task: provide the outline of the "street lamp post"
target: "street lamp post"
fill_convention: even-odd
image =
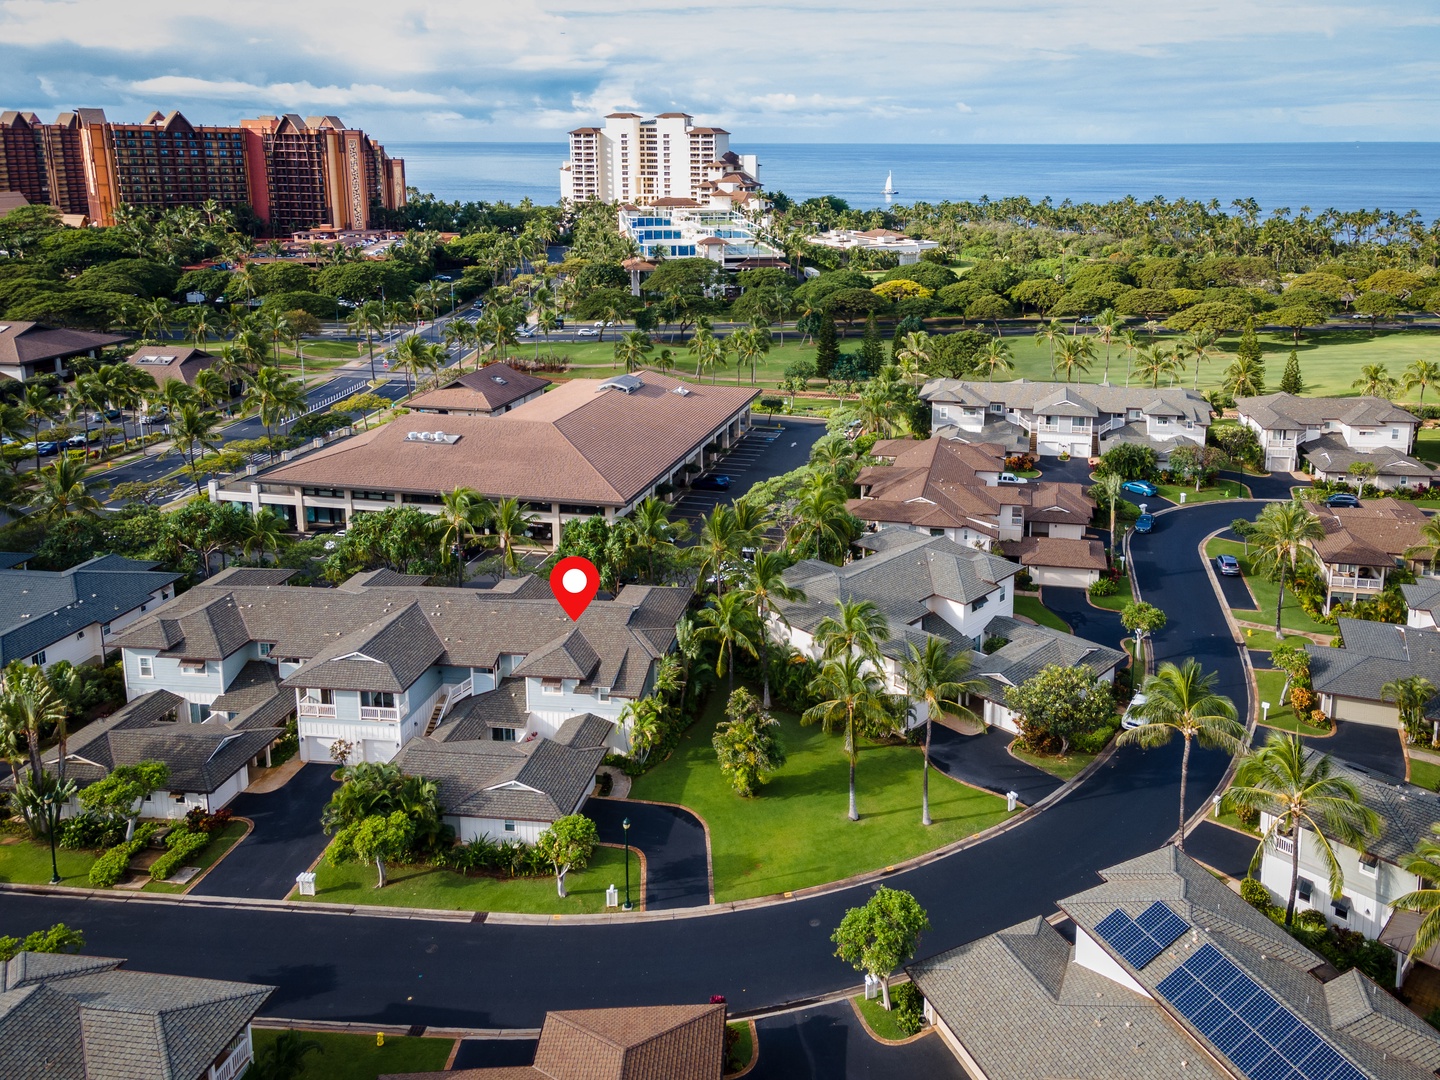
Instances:
[[[623,910],[628,911],[632,910],[630,895],[629,846],[628,836],[631,824],[627,816],[622,822],[622,828],[624,833],[625,853],[625,899]]]

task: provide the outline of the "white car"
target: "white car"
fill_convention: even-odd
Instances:
[[[1146,693],[1136,693],[1132,698],[1122,717],[1122,729],[1135,729],[1150,722],[1140,714],[1148,700]]]
[[[600,330],[592,328],[581,328],[576,331],[577,337],[598,337]]]
[[[1028,483],[1028,479],[1020,477],[1013,473],[1009,472],[1001,472],[996,480],[1000,484],[1022,485]]]

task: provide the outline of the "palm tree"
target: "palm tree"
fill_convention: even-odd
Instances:
[[[987,370],[987,382],[993,382],[996,372],[1007,372],[1013,369],[1013,356],[1009,345],[1003,338],[991,337],[976,355],[976,362]]]
[[[1183,337],[1182,343],[1186,351],[1195,360],[1195,375],[1194,388],[1198,393],[1198,380],[1203,364],[1223,354],[1218,349],[1214,332],[1206,329],[1198,329]]]
[[[192,389],[194,398],[199,404],[212,409],[230,398],[230,382],[212,367],[196,372]],[[180,380],[170,380],[175,383]]]
[[[102,508],[101,502],[91,494],[87,476],[90,468],[85,462],[65,453],[54,464],[39,471],[37,486],[31,498],[38,519],[45,521],[57,521],[74,516],[97,517]]]
[[[1238,358],[1225,370],[1222,388],[1233,397],[1253,397],[1263,394],[1265,388],[1263,367],[1260,362],[1248,357]]]
[[[1125,385],[1127,389],[1132,376],[1134,360],[1142,347],[1137,332],[1131,329],[1125,329],[1119,332],[1118,338],[1121,352],[1127,359],[1127,372]]]
[[[1431,825],[1432,836],[1421,840],[1414,851],[1403,856],[1400,862],[1401,869],[1417,878],[1420,887],[1395,899],[1392,905],[1395,909],[1422,912],[1423,916],[1409,954],[1414,958],[1428,951],[1440,938],[1440,871],[1440,822]]]
[[[623,362],[628,373],[644,366],[647,355],[654,350],[654,346],[648,334],[640,330],[626,331],[613,346],[616,363]]]
[[[41,384],[32,382],[26,384],[17,404],[20,413],[30,426],[35,452],[36,470],[40,469],[41,463],[39,449],[39,433],[44,423],[59,418],[63,408],[61,400],[53,395],[47,387]]]
[[[827,733],[843,726],[844,736],[843,747],[849,762],[849,820],[859,821],[856,797],[857,734],[883,724],[888,720],[887,702],[879,676],[869,669],[864,657],[844,654],[827,661],[809,687],[810,692],[821,698],[820,702],[801,715],[802,724],[820,722]]]
[[[657,555],[670,555],[678,550],[677,545],[685,536],[688,531],[683,523],[675,523],[670,520],[670,505],[662,499],[651,496],[638,505],[626,520],[629,526],[631,544],[645,554],[647,571],[646,578],[651,585],[656,583],[655,563]]]
[[[1427,708],[1436,693],[1436,687],[1425,676],[1410,676],[1388,682],[1381,687],[1381,701],[1396,703],[1399,723],[1411,743],[1418,741],[1422,733]]]
[[[1105,363],[1102,384],[1109,386],[1110,347],[1124,326],[1124,318],[1112,309],[1107,307],[1094,317],[1093,321],[1097,340],[1105,346]]]
[[[456,585],[463,584],[464,564],[463,553],[468,539],[478,533],[494,515],[495,507],[477,491],[468,487],[458,487],[441,496],[441,507],[437,515],[442,525],[439,543],[442,559],[453,559],[456,567]]]
[[[212,321],[213,313],[204,303],[195,305],[188,309],[186,319],[187,328],[196,348],[201,348],[208,340],[210,334],[215,328]]]
[[[168,299],[156,298],[148,301],[141,305],[139,323],[143,336],[157,338],[172,322],[174,313],[173,305]]]
[[[1082,375],[1088,372],[1094,353],[1094,346],[1091,338],[1074,335],[1069,335],[1060,339],[1056,361],[1056,369],[1063,369],[1066,383],[1071,382],[1077,370]]]
[[[725,348],[708,328],[700,328],[687,346],[687,350],[696,359],[696,381],[700,381],[704,370],[723,363]]]
[[[844,493],[831,478],[818,473],[812,475],[800,490],[793,508],[794,521],[786,535],[786,543],[793,550],[805,550],[813,545],[816,556],[834,561],[841,560],[854,534],[855,520],[846,508]]]
[[[941,638],[931,635],[926,638],[923,649],[912,643],[908,644],[909,658],[901,665],[901,674],[907,693],[907,718],[923,705],[925,730],[922,763],[922,825],[932,825],[928,797],[929,754],[933,719],[937,714],[946,713],[984,725],[984,720],[962,704],[963,699],[982,690],[984,686],[983,680],[969,677],[970,663],[966,654],[958,652],[952,653],[949,645]]]
[[[14,661],[4,669],[4,676],[0,683],[0,725],[8,731],[23,733],[28,753],[32,780],[38,782],[42,774],[41,757],[42,739],[53,729],[57,729],[61,739],[58,771],[63,779],[65,757],[64,744],[64,725],[68,712],[68,707],[38,666],[27,665],[20,661]]]
[[[311,1053],[324,1053],[324,1046],[314,1039],[304,1038],[300,1032],[286,1031],[256,1052],[253,1070],[257,1080],[296,1080],[307,1067],[305,1059]]]
[[[1245,727],[1238,722],[1235,705],[1230,698],[1214,693],[1217,673],[1205,673],[1198,661],[1190,657],[1180,667],[1169,661],[1162,664],[1156,674],[1149,677],[1142,688],[1148,699],[1138,710],[1146,722],[1138,727],[1123,730],[1117,738],[1117,745],[1137,745],[1148,748],[1167,744],[1176,733],[1183,738],[1177,847],[1184,851],[1185,800],[1192,740],[1207,749],[1221,749],[1233,754],[1245,746]]]
[[[1298,734],[1273,732],[1264,746],[1241,762],[1231,786],[1222,799],[1221,808],[1252,810],[1270,817],[1251,864],[1252,874],[1268,846],[1273,846],[1277,838],[1287,837],[1291,844],[1291,876],[1285,918],[1287,927],[1292,923],[1297,891],[1300,847],[1303,841],[1302,827],[1309,829],[1328,869],[1330,894],[1337,897],[1343,893],[1343,873],[1332,847],[1332,840],[1363,851],[1366,840],[1377,835],[1383,826],[1379,815],[1362,803],[1359,788],[1346,777],[1334,775],[1331,756],[1309,752]]]
[[[1054,317],[1047,323],[1041,325],[1036,331],[1034,335],[1035,344],[1048,343],[1049,347],[1051,377],[1052,381],[1056,376],[1055,353],[1055,344],[1066,336],[1060,319]]]
[[[751,385],[755,384],[755,372],[758,361],[771,350],[772,338],[768,327],[753,326],[732,336],[731,340],[734,344],[737,363],[737,371],[736,380],[738,384],[741,367],[748,363],[751,370]]]
[[[932,349],[930,335],[923,330],[906,333],[900,341],[900,347],[895,353],[895,359],[903,372],[914,373],[917,389],[919,384],[918,374],[926,369],[932,360]]]
[[[347,330],[359,339],[363,337],[369,356],[372,382],[376,379],[374,341],[376,336],[383,336],[385,329],[385,318],[382,305],[375,301],[368,301],[354,309],[347,323]]]
[[[500,548],[502,573],[519,571],[520,566],[517,545],[527,539],[535,520],[534,515],[527,513],[516,498],[506,498],[497,503],[489,519],[490,536],[487,540]]]
[[[1103,500],[1109,507],[1109,548],[1113,557],[1117,546],[1115,534],[1117,508],[1122,495],[1123,477],[1115,473],[1107,473],[1097,478],[1091,497],[1097,497],[1097,501]]]
[[[195,403],[184,403],[177,412],[171,412],[172,448],[179,448],[196,488],[197,495],[202,494],[199,471],[195,465],[201,449],[216,450],[221,443],[214,430],[220,419],[219,415],[210,411],[204,411]],[[171,379],[171,385],[180,381]]]
[[[259,369],[251,379],[244,395],[245,403],[256,407],[270,443],[269,451],[272,461],[275,456],[274,438],[275,430],[292,416],[303,411],[306,405],[306,397],[303,389],[297,381],[289,377],[277,367],[267,366]]]
[[[697,566],[698,576],[702,582],[714,577],[717,595],[723,594],[726,575],[730,559],[736,555],[744,545],[744,540],[737,526],[735,511],[732,507],[719,502],[710,512],[701,518],[697,547],[699,558]]]
[[[418,382],[422,371],[430,369],[434,361],[431,344],[416,333],[405,336],[394,349],[394,366],[404,371],[406,375],[407,393],[411,390],[414,382]]]
[[[1420,390],[1420,401],[1423,405],[1426,390],[1431,386],[1440,385],[1440,363],[1422,360],[1415,360],[1408,366],[1403,374],[1404,386],[1407,391],[1411,390],[1418,386]]]
[[[880,667],[880,646],[891,638],[887,618],[874,602],[866,600],[850,601],[838,598],[835,602],[836,613],[825,617],[817,625],[813,633],[814,642],[824,660],[853,654],[867,659],[876,667]]]
[[[288,316],[283,312],[273,309],[261,309],[256,325],[270,338],[273,354],[272,361],[277,367],[279,363],[278,350],[281,342],[291,337],[293,332]]]
[[[758,659],[764,632],[751,607],[751,599],[741,591],[715,596],[713,603],[696,613],[695,637],[700,641],[715,641],[719,646],[715,671],[717,676],[728,675],[730,692],[734,692],[734,655],[737,647],[751,656]]]
[[[1134,369],[1135,373],[1150,380],[1153,388],[1158,388],[1160,379],[1173,376],[1175,368],[1175,360],[1169,352],[1158,346],[1149,345],[1136,348]]]
[[[1440,558],[1440,517],[1431,516],[1426,518],[1420,530],[1422,543],[1406,549],[1403,553],[1405,559],[1427,558],[1433,571]]]
[[[770,709],[769,633],[767,628],[772,619],[788,626],[787,621],[776,606],[776,601],[801,602],[806,599],[804,591],[786,582],[783,575],[789,564],[779,555],[772,552],[758,551],[749,565],[740,593],[753,607],[759,627],[760,662],[762,674],[762,708]]]
[[[1398,381],[1389,375],[1385,364],[1368,364],[1361,367],[1360,376],[1352,384],[1352,388],[1359,390],[1362,396],[1371,396],[1389,399],[1394,397],[1400,387]]]
[[[1310,543],[1323,539],[1325,532],[1319,518],[1296,499],[1288,503],[1269,503],[1260,514],[1247,539],[1247,544],[1253,548],[1251,555],[1252,566],[1260,573],[1275,576],[1279,583],[1276,612],[1275,633],[1278,639],[1281,634],[1281,617],[1287,573],[1293,582],[1301,563],[1313,564],[1316,558]]]
[[[268,508],[263,508],[259,512],[247,516],[241,541],[241,549],[246,558],[253,558],[258,554],[263,555],[267,550],[277,554],[286,540],[284,533],[286,526],[286,522]]]

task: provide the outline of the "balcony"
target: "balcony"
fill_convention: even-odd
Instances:
[[[397,722],[400,718],[400,711],[398,707],[387,707],[363,706],[359,709],[361,721],[382,722]],[[333,709],[329,715],[333,717]]]
[[[1293,838],[1286,836],[1276,835],[1271,838],[1273,850],[1280,854],[1287,855],[1292,855],[1294,852],[1294,843]]]
[[[298,714],[303,717],[334,719],[338,716],[335,704],[327,704],[307,699],[302,699],[299,705]]]
[[[1340,589],[1352,591],[1380,592],[1384,586],[1383,578],[1336,574],[1331,573],[1326,578],[1331,589]]]

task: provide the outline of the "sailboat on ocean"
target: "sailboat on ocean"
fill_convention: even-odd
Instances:
[[[893,169],[887,172],[887,177],[883,191],[884,196],[888,200],[898,193],[893,184]]]

